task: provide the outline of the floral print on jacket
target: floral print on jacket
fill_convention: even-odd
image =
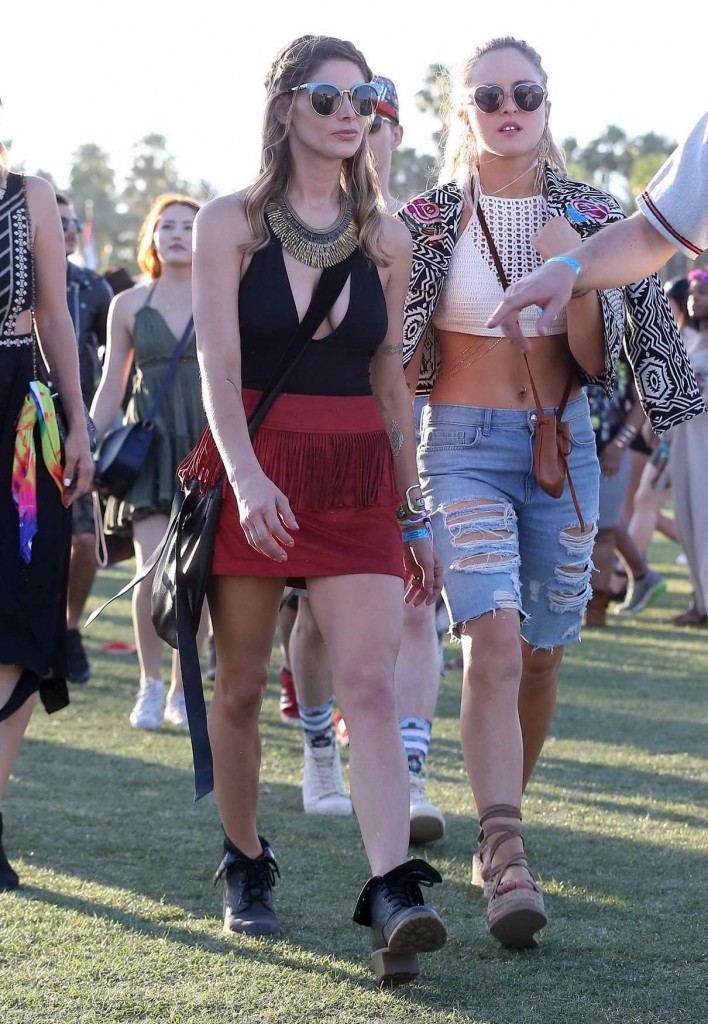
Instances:
[[[609,396],[613,391],[616,362],[624,345],[643,407],[658,435],[706,410],[681,337],[657,274],[624,287],[598,291],[604,323],[605,355],[603,373],[593,377],[578,366],[578,375],[583,386],[601,386]],[[425,395],[431,392],[438,369],[439,353],[432,316],[441,293],[457,237],[464,204],[463,191],[455,182],[429,190],[403,206],[397,215],[407,226],[414,240],[413,261],[404,317],[404,361],[407,365],[420,344],[423,348],[418,393]],[[549,217],[567,214],[582,239],[601,227],[624,218],[623,210],[612,196],[592,186],[565,178],[548,165],[545,172]],[[573,219],[574,210],[582,216]]]

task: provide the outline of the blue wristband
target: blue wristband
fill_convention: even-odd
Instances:
[[[408,542],[429,537],[428,529],[415,529],[413,530],[407,530],[402,532],[402,539],[404,543],[408,543]]]
[[[569,265],[575,271],[576,278],[581,275],[582,269],[579,263],[571,257],[567,256],[555,256],[546,260],[546,263],[559,262]]]

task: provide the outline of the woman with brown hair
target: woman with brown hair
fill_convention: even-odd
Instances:
[[[0,567],[0,797],[1,801],[38,692],[49,713],[69,704],[65,672],[66,607],[71,531],[70,505],[90,488],[92,466],[80,387],[76,340],[66,303],[64,242],[54,191],[46,180],[10,172],[6,149],[0,144]],[[67,433],[62,446],[52,397],[46,385],[40,382],[43,356],[66,415]],[[18,887],[19,877],[8,861],[3,848],[3,819],[0,813],[0,892]],[[41,347],[40,353],[33,322],[37,325]]]
[[[216,797],[225,834],[224,855],[216,876],[224,879],[224,929],[228,931],[270,936],[281,933],[270,893],[278,870],[271,847],[256,831],[260,746],[258,723],[278,610],[286,579],[303,580],[331,658],[336,697],[349,726],[351,792],[372,874],[359,896],[353,919],[371,928],[374,970],[381,985],[402,985],[418,973],[416,953],[441,948],[447,935],[441,919],[423,903],[420,887],[441,879],[425,861],[406,861],[409,827],[407,767],[393,697],[393,672],[400,638],[404,584],[414,602],[434,601],[441,582],[420,506],[411,405],[402,367],[402,310],[411,261],[408,232],[381,211],[380,195],[366,139],[378,96],[365,57],[350,43],[327,37],[303,36],[281,50],[267,75],[261,175],[247,191],[213,200],[196,217],[194,308],[209,430],[179,475],[211,484],[224,472],[223,500],[208,595],[217,653],[216,686],[209,713]],[[251,443],[246,420],[283,357],[323,273],[347,260],[345,283]],[[395,507],[401,505],[404,522],[403,544]]]
[[[583,613],[591,592],[592,553],[598,512],[598,464],[584,383],[611,389],[614,365],[625,334],[625,303],[631,315],[630,358],[639,364],[653,337],[672,347],[673,360],[648,350],[647,356],[662,367],[668,387],[642,396],[658,430],[686,415],[686,405],[675,402],[691,372],[658,281],[648,278],[622,290],[591,291],[573,298],[541,340],[535,326],[540,311],[532,307],[522,311],[521,322],[530,350],[527,358],[487,323],[505,288],[547,260],[568,261],[562,254],[595,229],[623,216],[612,196],[567,178],[563,157],[551,138],[548,81],[538,53],[524,41],[504,36],[477,48],[463,66],[449,120],[442,185],[410,202],[399,214],[414,237],[414,257],[404,327],[410,378],[430,398],[422,420],[419,462],[424,491],[445,573],[444,590],[454,637],[461,642],[464,660],[461,729],[463,753],[480,820],[478,865],[487,898],[489,931],[506,947],[534,946],[546,919],[543,897],[527,862],[520,824],[522,795],[541,750],[554,713],[557,680],[565,645],[578,639]],[[560,455],[554,435],[547,450],[560,477],[553,481],[538,442],[542,425],[559,430]]]
[[[107,353],[100,385],[91,408],[99,438],[112,428],[135,361],[132,393],[125,417],[127,424],[145,420],[179,341],[192,319],[192,226],[200,204],[185,195],[167,194],[157,197],[145,219],[138,238],[138,264],[150,281],[115,296],[109,314]],[[109,498],[106,511],[107,532],[131,527],[138,569],[147,562],[164,534],[176,484],[176,469],[195,443],[205,424],[193,327],[191,334],[155,420],[151,449],[134,483],[122,499]],[[141,676],[136,702],[129,719],[135,728],[155,730],[163,723],[187,725],[179,658],[173,654],[171,685],[165,702],[161,665],[164,645],[153,627],[150,609],[152,574],[135,587],[133,598],[133,621]]]

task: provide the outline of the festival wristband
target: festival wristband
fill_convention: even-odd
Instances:
[[[427,538],[430,536],[427,528],[421,528],[423,529],[407,530],[402,533],[402,539],[404,543],[407,543],[416,540]]]
[[[582,269],[579,263],[571,257],[562,255],[552,257],[547,260],[546,263],[558,262],[568,264],[574,271],[577,279],[581,274]]]

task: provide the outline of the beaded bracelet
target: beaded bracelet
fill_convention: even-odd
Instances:
[[[638,427],[631,425],[625,425],[620,431],[613,440],[613,444],[618,448],[623,449],[634,439],[638,432]]]
[[[415,528],[429,521],[429,518],[425,512],[415,517],[410,516],[404,520],[399,520],[399,525],[401,529]]]
[[[399,525],[402,529],[411,526],[415,526],[429,518],[427,512],[424,508],[417,512],[413,513],[408,512],[404,506],[400,505],[396,511],[396,514]]]

